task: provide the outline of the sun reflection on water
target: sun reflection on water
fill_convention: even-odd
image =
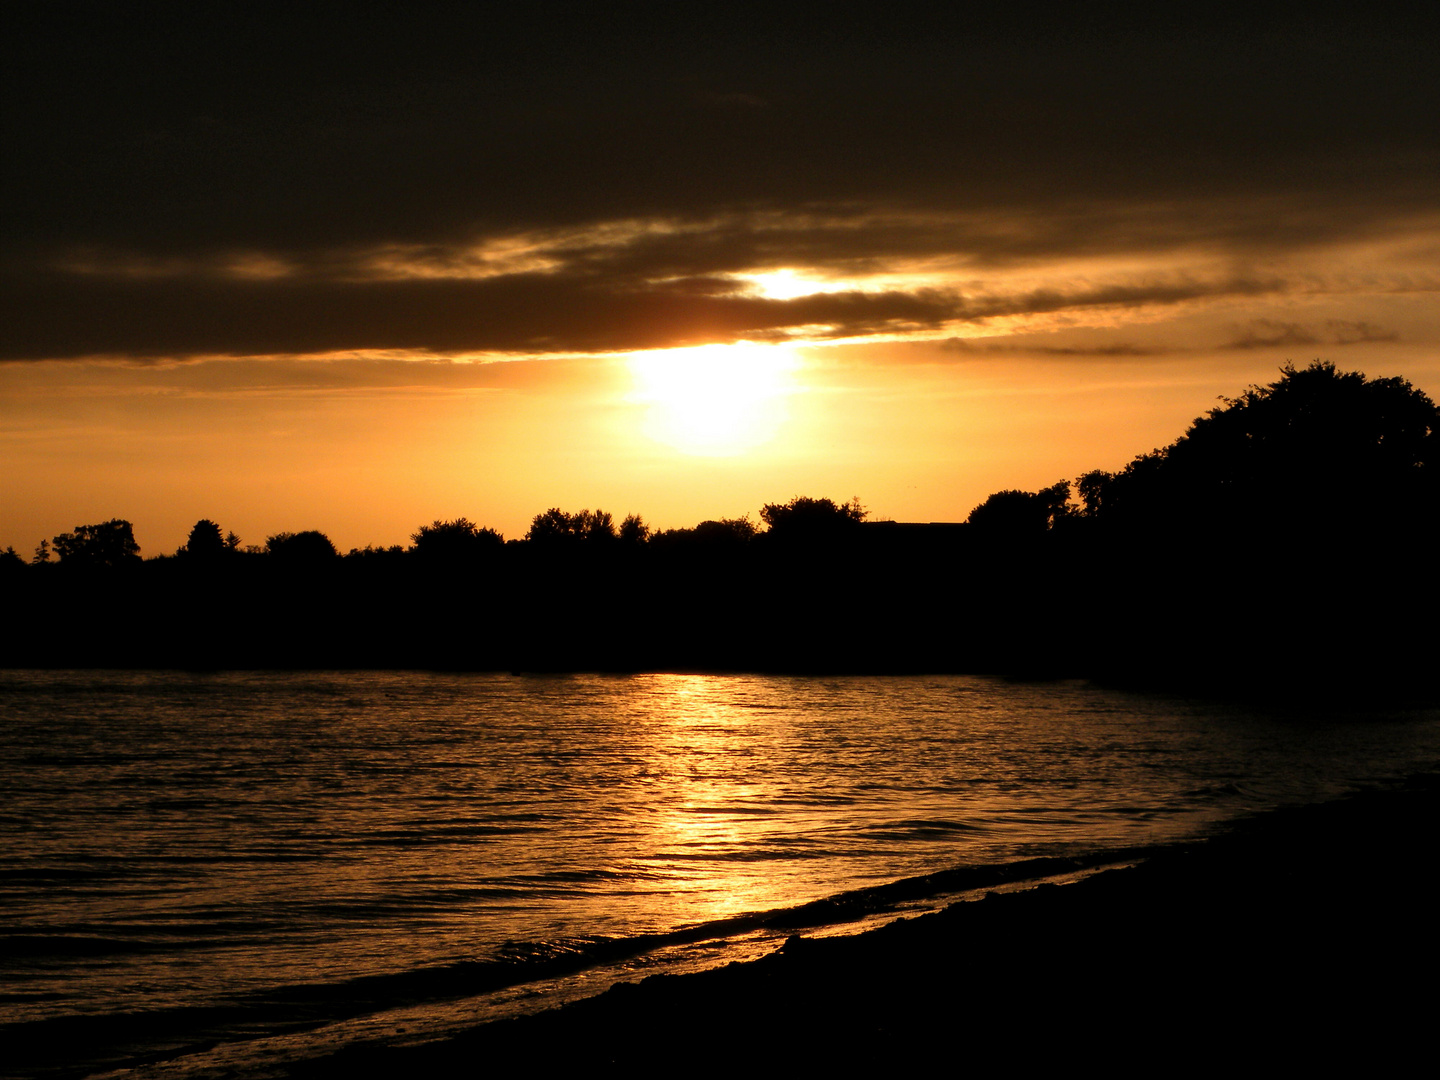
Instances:
[[[792,901],[790,888],[777,878],[754,874],[751,863],[758,845],[777,855],[775,845],[784,846],[784,792],[764,774],[745,770],[743,762],[758,755],[768,756],[778,732],[767,709],[761,723],[753,705],[737,700],[733,685],[704,676],[666,675],[653,676],[655,697],[665,700],[667,724],[657,730],[651,746],[653,768],[665,777],[668,788],[653,807],[650,848],[654,865],[687,892],[687,919],[696,922],[782,906]]]
[[[841,678],[658,675],[542,677],[391,672],[295,673],[11,672],[0,678],[8,723],[0,751],[12,806],[0,829],[16,873],[5,897],[14,925],[64,941],[77,925],[100,927],[141,947],[94,962],[58,954],[29,1001],[0,1004],[0,1022],[106,1008],[121,1000],[129,1010],[213,1005],[239,994],[275,994],[290,1003],[298,986],[344,995],[359,977],[443,971],[460,960],[524,958],[790,906],[941,869],[1165,840],[1276,802],[1306,801],[1410,770],[1440,758],[1440,714],[1317,725],[1237,712],[1230,706],[1120,693],[1077,683],[1015,684],[973,677]]]

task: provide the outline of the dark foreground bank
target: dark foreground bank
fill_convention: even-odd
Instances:
[[[1426,1050],[1437,996],[1436,839],[1440,818],[1440,778],[1424,776],[1403,787],[1257,818],[1214,840],[1163,850],[1138,866],[1101,873],[1076,883],[991,896],[850,938],[792,938],[782,950],[759,961],[691,975],[654,977],[551,1012],[484,1025],[458,1038],[419,1047],[360,1050],[295,1066],[290,1075],[362,1077],[471,1075],[514,1068],[718,1071],[874,1067],[936,1062],[970,1070],[1087,1060],[1108,1072],[1233,1066],[1291,1068],[1304,1059],[1385,1068]]]

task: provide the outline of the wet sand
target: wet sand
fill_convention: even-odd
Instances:
[[[755,962],[690,975],[656,976],[550,1012],[487,1024],[446,1042],[414,1047],[360,1050],[296,1066],[291,1075],[365,1077],[470,1075],[517,1069],[721,1072],[787,1069],[890,1070],[900,1065],[971,1069],[1092,1066],[1108,1072],[1188,1072],[1198,1068],[1400,1067],[1414,1051],[1429,1053],[1440,947],[1436,857],[1440,825],[1440,777],[1421,777],[1400,788],[1258,817],[1213,840],[1163,849],[1137,866],[1103,872],[1078,882],[994,895],[849,938],[792,937],[780,951]]]

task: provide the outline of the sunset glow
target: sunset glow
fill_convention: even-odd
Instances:
[[[250,545],[282,530],[322,529],[342,548],[403,544],[420,523],[464,514],[515,539],[546,506],[601,507],[674,529],[808,492],[860,497],[879,517],[957,522],[990,493],[1116,467],[1168,440],[1225,395],[1317,358],[1440,391],[1440,209],[1434,194],[1431,81],[1393,83],[1424,33],[1388,38],[1371,20],[1336,35],[1373,42],[1336,60],[1319,31],[1291,45],[1296,70],[1325,71],[1326,105],[1244,50],[1244,25],[1175,36],[1141,28],[1108,37],[1087,17],[1083,50],[1053,21],[1015,33],[961,15],[903,29],[840,27],[822,44],[808,19],[757,51],[751,30],[692,37],[676,23],[635,38],[609,17],[560,41],[552,18],[513,12],[522,26],[498,33],[480,11],[417,24],[413,51],[391,55],[391,33],[357,19],[235,39],[229,25],[156,34],[126,22],[82,31],[63,19],[14,56],[16,178],[0,276],[0,545],[22,553],[82,522],[129,519],[146,557],[175,551],[199,517],[217,518]],[[473,41],[502,42],[513,63],[477,63]],[[118,67],[75,62],[77,33]],[[386,44],[379,66],[356,66],[370,34]],[[1212,93],[1217,59],[1227,57],[1230,90]]]
[[[730,456],[748,451],[773,439],[788,417],[786,397],[799,391],[793,376],[800,364],[789,347],[743,344],[713,345],[636,354],[628,362],[635,381],[635,400],[649,406],[643,432],[650,438],[688,454],[711,456]]]
[[[794,269],[787,268],[768,272],[737,275],[740,279],[751,283],[762,296],[772,299],[789,300],[801,297],[854,288],[854,284],[828,281],[808,276]]]
[[[1439,575],[1440,497],[1440,5],[939,5],[549,4],[10,4],[5,11],[0,286],[0,773],[6,780],[0,1030],[5,1076],[360,1080],[495,1073],[930,1073],[1070,1061],[1074,1048],[1151,1067],[1352,1061],[1383,1076],[1424,1060],[1440,793]]]

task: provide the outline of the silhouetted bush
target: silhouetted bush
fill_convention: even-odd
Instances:
[[[315,564],[327,562],[336,558],[338,553],[332,541],[322,531],[308,530],[297,533],[283,532],[267,538],[265,549],[267,554],[279,563],[290,565]]]
[[[380,547],[368,545],[364,548],[353,548],[343,557],[348,561],[352,561],[364,564],[397,563],[407,555],[406,549],[400,545],[393,545],[386,547]]]
[[[711,552],[732,551],[742,548],[758,535],[759,529],[747,516],[736,519],[706,520],[691,528],[671,529],[656,534],[652,539],[652,543],[659,551],[707,551]]]
[[[693,530],[698,539],[710,542],[743,544],[753,539],[759,532],[758,527],[745,516],[740,518],[701,521]]]

